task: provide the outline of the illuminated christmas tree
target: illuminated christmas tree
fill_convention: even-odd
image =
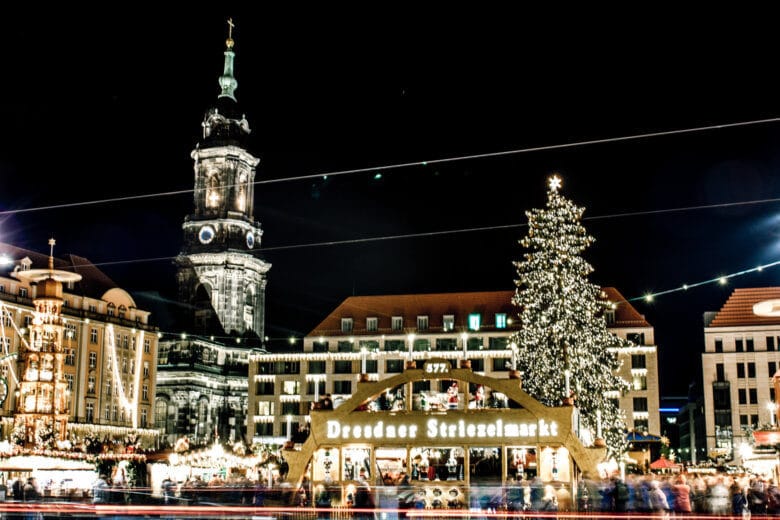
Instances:
[[[514,262],[518,276],[513,303],[518,306],[521,328],[513,339],[518,348],[517,368],[524,372],[523,389],[545,405],[560,406],[564,398],[574,397],[585,427],[603,438],[612,456],[622,453],[625,445],[624,420],[616,398],[629,389],[628,383],[613,373],[619,366],[616,354],[609,352],[610,348],[631,346],[608,330],[604,312],[609,304],[598,286],[587,280],[593,268],[581,255],[594,242],[581,223],[584,210],[560,194],[561,179],[554,175],[550,180],[546,207],[526,212],[529,223],[528,234],[519,242],[527,250],[522,261]]]

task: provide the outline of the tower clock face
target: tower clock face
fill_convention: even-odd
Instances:
[[[249,231],[246,235],[246,243],[248,248],[253,248],[255,244],[255,238],[253,232]]]
[[[213,227],[209,225],[204,225],[206,226],[201,227],[199,231],[198,236],[199,241],[203,244],[208,244],[213,241],[216,233]]]

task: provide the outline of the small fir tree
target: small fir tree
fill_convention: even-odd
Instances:
[[[568,370],[570,394],[574,394],[584,425],[597,435],[598,425],[611,455],[618,456],[626,446],[624,417],[613,399],[629,389],[628,383],[614,373],[619,366],[617,356],[610,348],[631,346],[630,342],[621,339],[608,330],[604,312],[609,304],[598,286],[589,282],[587,277],[594,269],[581,255],[594,242],[581,223],[584,208],[577,206],[559,193],[561,182],[558,176],[550,178],[546,208],[526,212],[529,223],[528,234],[519,242],[527,250],[522,261],[513,262],[517,269],[516,292],[512,302],[518,307],[521,327],[516,336],[518,369],[524,372],[523,389],[545,405],[559,406],[565,396],[566,374]]]

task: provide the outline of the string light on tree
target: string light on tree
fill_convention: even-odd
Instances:
[[[547,406],[558,406],[573,393],[585,427],[595,434],[601,433],[611,454],[616,456],[622,453],[625,443],[623,415],[609,396],[629,389],[629,384],[613,373],[619,366],[615,349],[632,345],[608,330],[604,314],[610,304],[604,297],[601,288],[589,282],[588,276],[594,269],[581,255],[594,242],[581,223],[584,210],[560,194],[563,184],[559,175],[549,178],[546,207],[526,212],[528,219],[528,233],[520,242],[526,250],[522,261],[516,261],[516,292],[513,302],[517,307],[522,327],[510,340],[518,345],[517,368],[525,373],[523,389]]]

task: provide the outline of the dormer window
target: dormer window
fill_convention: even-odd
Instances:
[[[505,313],[497,313],[495,316],[495,325],[497,329],[505,329],[507,326],[507,317]]]
[[[111,317],[115,316],[115,305],[113,302],[109,302],[107,308],[107,315]]]
[[[342,318],[341,321],[341,332],[346,333],[351,333],[353,329],[353,319],[351,318]]]
[[[478,313],[473,313],[468,315],[468,326],[469,330],[476,331],[480,330],[481,322],[481,315]]]
[[[443,318],[443,329],[445,332],[448,331],[453,331],[454,329],[454,315],[444,315]]]
[[[428,316],[417,316],[417,327],[418,331],[427,331],[429,326],[429,321]]]
[[[366,330],[369,332],[376,332],[378,329],[378,318],[374,317],[370,317],[366,318]]]
[[[393,316],[391,319],[391,329],[394,331],[401,331],[403,327],[403,318],[400,316]]]
[[[29,257],[25,257],[20,261],[21,271],[26,271],[30,270],[32,263],[31,259]]]

